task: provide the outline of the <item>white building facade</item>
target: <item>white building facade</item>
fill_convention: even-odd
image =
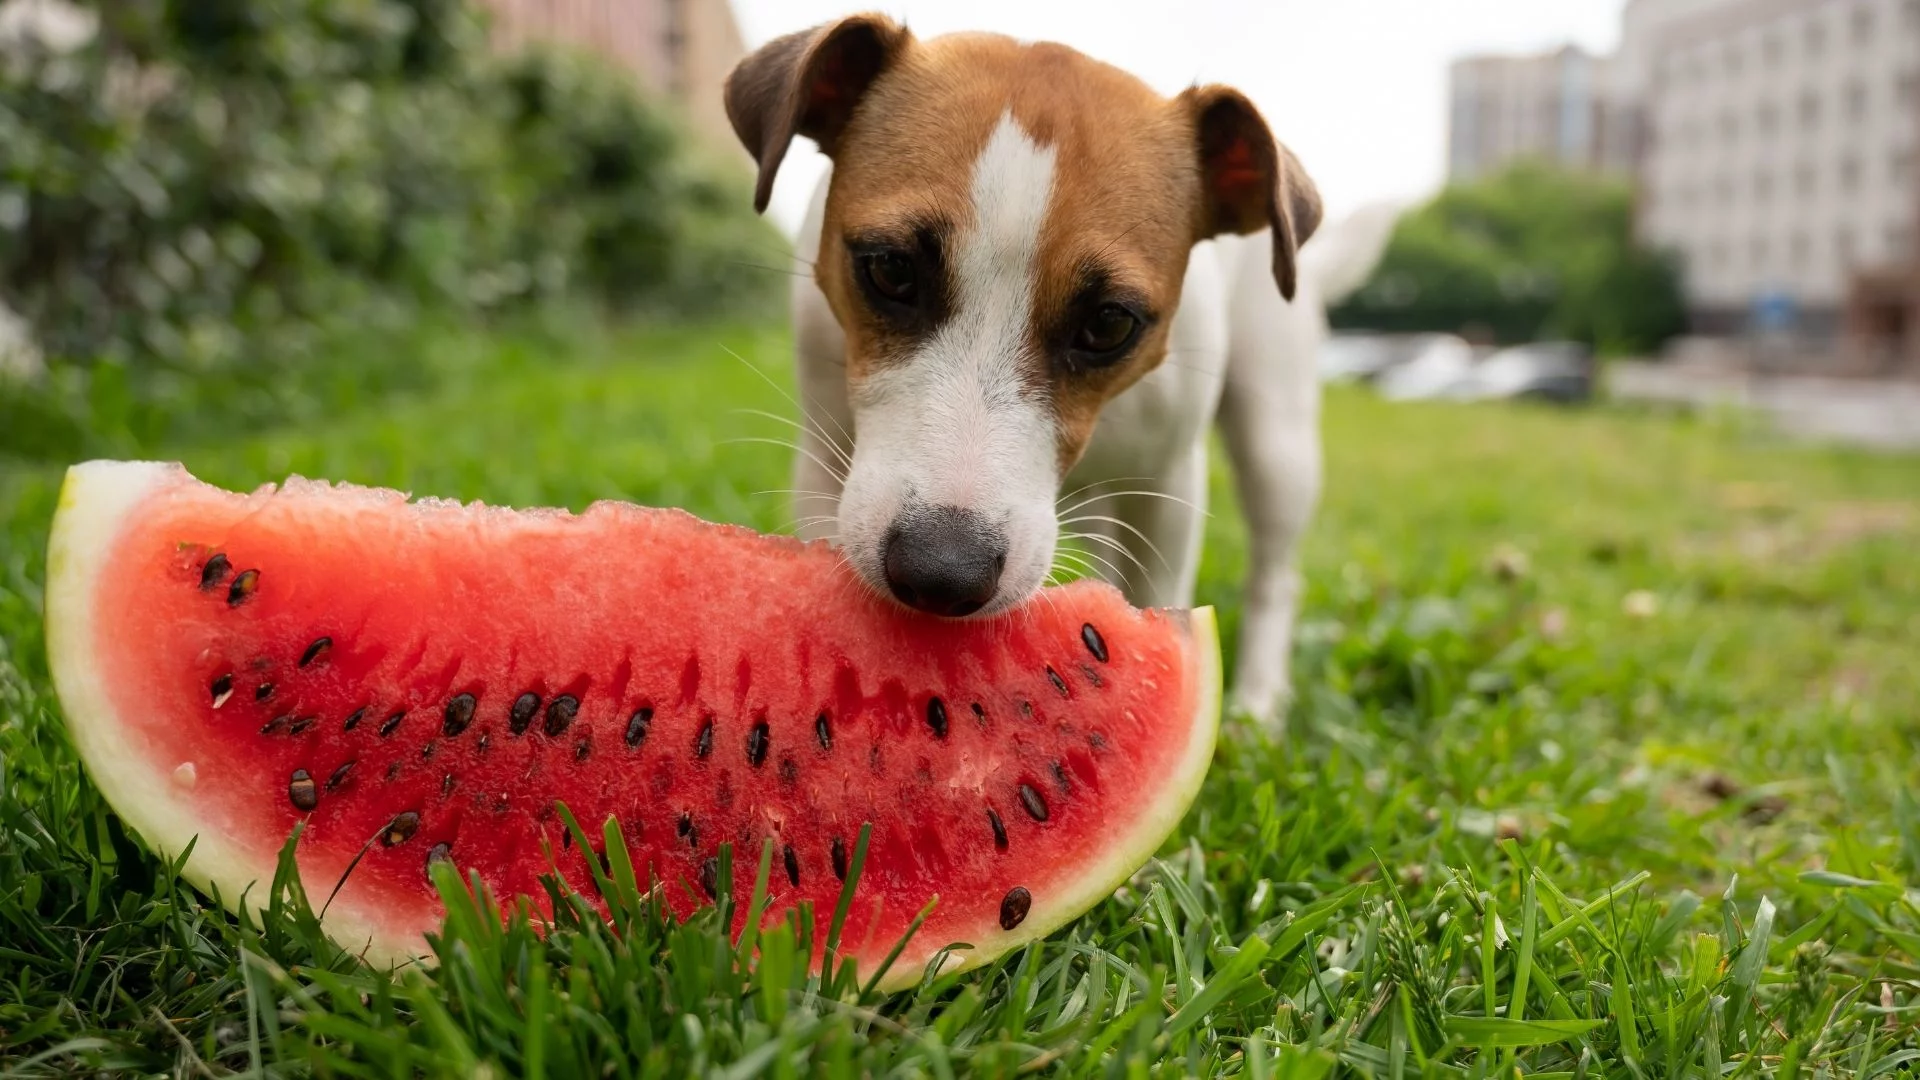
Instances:
[[[1730,331],[1781,320],[1808,338],[1832,337],[1857,277],[1912,263],[1920,249],[1920,164],[1920,0],[1628,0],[1620,66],[1644,110],[1647,138],[1639,171],[1642,186],[1641,227],[1646,240],[1682,255],[1689,301],[1699,330]]]

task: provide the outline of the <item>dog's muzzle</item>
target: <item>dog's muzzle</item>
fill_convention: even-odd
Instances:
[[[1008,544],[1005,535],[972,511],[956,507],[920,507],[901,514],[890,527],[883,545],[883,569],[890,592],[905,606],[951,619],[974,614],[993,601],[1007,557]]]

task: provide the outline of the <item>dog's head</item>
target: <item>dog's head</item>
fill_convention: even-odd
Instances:
[[[1321,217],[1317,192],[1247,99],[1232,88],[1201,85],[1168,100],[1135,78],[1064,47],[986,35],[951,35],[923,42],[884,16],[862,15],[775,40],[742,62],[727,81],[726,106],[735,130],[759,166],[755,208],[764,210],[779,166],[796,134],[813,139],[834,162],[814,276],[847,337],[846,388],[855,419],[855,449],[838,511],[845,556],[863,577],[911,606],[951,617],[1001,611],[1030,596],[1050,572],[1057,535],[1055,504],[1061,480],[1083,453],[1102,406],[1161,363],[1192,246],[1214,235],[1272,229],[1275,283],[1291,299],[1297,251]]]

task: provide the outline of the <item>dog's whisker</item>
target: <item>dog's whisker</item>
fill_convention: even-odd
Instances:
[[[1169,493],[1149,490],[1125,490],[1111,493],[1111,497],[1135,497],[1158,498],[1181,505],[1202,515],[1203,518],[1211,518],[1211,512],[1203,510],[1198,506],[1189,500]]]
[[[1166,568],[1172,569],[1171,563],[1145,533],[1132,524],[1120,519],[1104,515],[1081,515],[1061,520],[1058,524],[1065,526],[1089,522],[1095,522],[1111,524],[1127,530],[1139,539]]]
[[[793,442],[767,437],[755,437],[749,436],[723,440],[721,445],[740,444],[763,444],[783,448],[805,456],[838,481],[844,481],[845,477],[817,455]]]
[[[1064,508],[1057,505],[1085,492],[1111,484],[1144,483],[1153,482],[1151,477],[1120,477],[1106,479],[1085,484],[1071,492],[1056,499],[1056,516],[1070,514],[1096,502],[1123,494],[1125,492],[1100,492]]]
[[[805,406],[758,367],[727,346],[722,345],[721,349],[756,374],[798,411],[818,430],[817,417],[824,416],[841,435],[841,440],[823,439],[834,447],[839,456],[844,458],[848,455],[842,444],[851,445],[852,439],[831,413],[819,407],[819,403],[808,395],[808,403],[812,408]]]
[[[730,265],[743,268],[749,268],[804,279],[812,279],[813,273],[771,266],[738,259],[729,259],[725,261]]]
[[[1148,573],[1148,569],[1138,555],[1117,539],[1098,533],[1078,533],[1073,535],[1075,539],[1088,542],[1095,542],[1110,548],[1120,554],[1143,574]]]
[[[730,411],[736,414],[753,416],[766,419],[792,427],[803,435],[816,432],[800,421],[756,408],[737,408]],[[824,443],[849,471],[852,463],[849,454],[834,440],[822,437],[820,441]]]

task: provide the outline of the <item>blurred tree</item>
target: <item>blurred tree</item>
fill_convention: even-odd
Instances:
[[[25,318],[47,366],[38,392],[155,401],[215,384],[251,384],[271,394],[303,360],[303,344],[330,325],[413,319],[426,310],[473,315],[558,299],[616,310],[692,314],[768,307],[779,276],[743,267],[782,245],[772,228],[753,217],[745,170],[717,166],[693,148],[673,118],[640,97],[633,80],[589,57],[562,53],[496,56],[471,0],[162,0],[75,5],[93,30],[56,48],[28,38],[0,50],[0,302]]]
[[[1633,194],[1628,184],[1524,163],[1483,181],[1450,187],[1401,221],[1378,269],[1365,287],[1329,314],[1336,328],[1405,332],[1474,330],[1506,344],[1546,338],[1583,341],[1605,355],[1651,351],[1684,328],[1684,309],[1677,266],[1670,256],[1640,247],[1633,238]]]

